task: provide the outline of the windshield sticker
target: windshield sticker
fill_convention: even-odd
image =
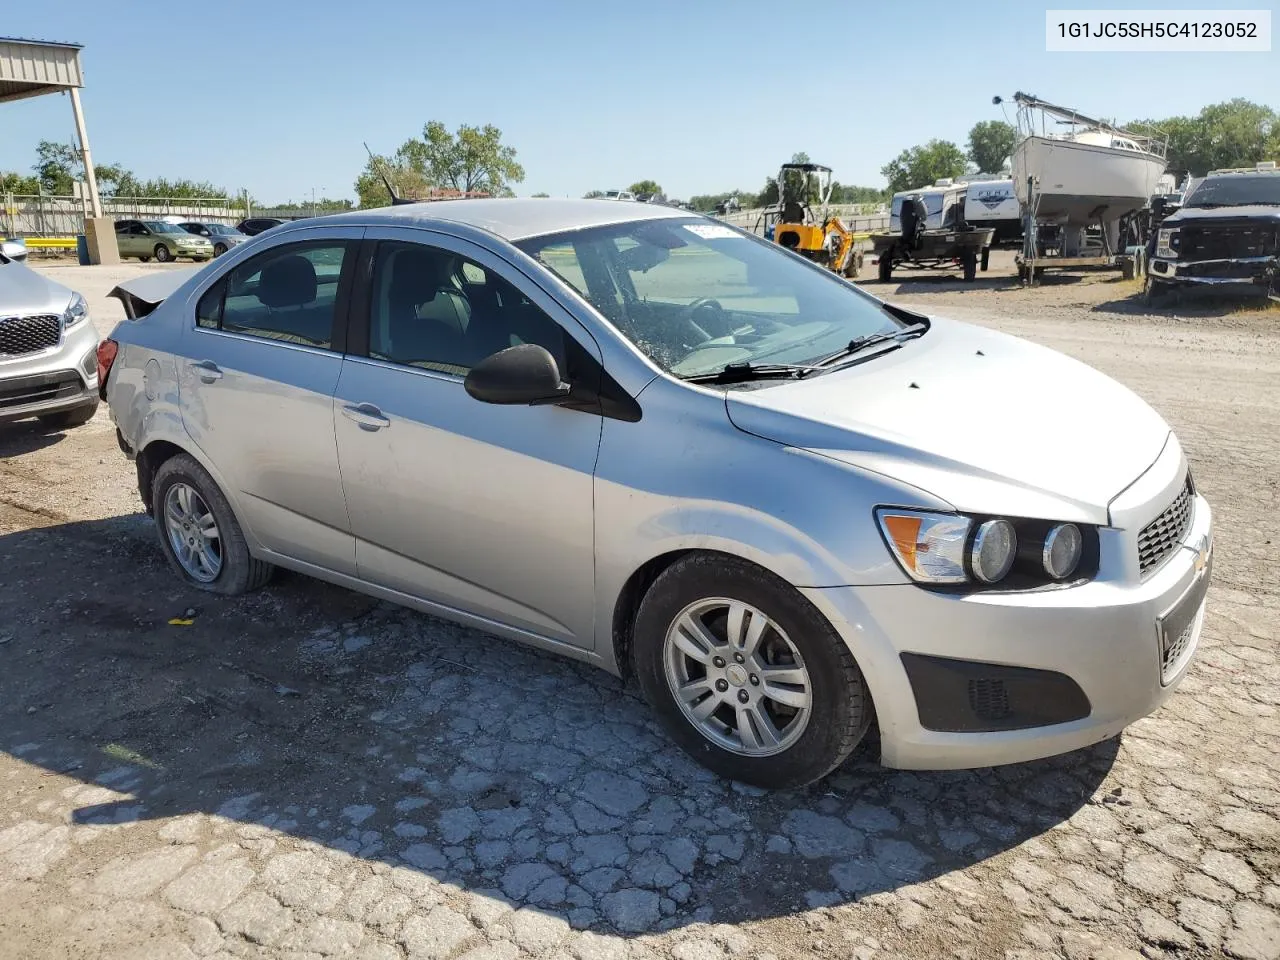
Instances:
[[[742,238],[742,234],[727,226],[714,224],[684,225],[684,229],[703,239],[725,239]]]

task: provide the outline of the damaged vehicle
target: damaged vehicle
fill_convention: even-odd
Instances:
[[[1150,260],[1145,292],[1149,303],[1178,288],[1211,286],[1226,290],[1261,286],[1273,299],[1280,299],[1280,279],[1277,268],[1280,251],[1280,171],[1273,160],[1248,168],[1214,170],[1190,187],[1180,208],[1161,222],[1156,232],[1154,257]]]
[[[1129,389],[1061,353],[980,327],[883,303],[824,268],[742,229],[666,206],[541,198],[395,205],[282,225],[198,271],[154,273],[116,288],[128,316],[98,348],[106,400],[171,568],[186,585],[226,596],[261,588],[279,566],[633,677],[676,744],[726,778],[778,789],[808,784],[840,766],[877,721],[882,763],[899,768],[974,768],[1059,754],[1110,738],[1163,703],[1180,684],[1198,647],[1212,556],[1212,515],[1170,425]],[[999,399],[1047,394],[1071,403],[999,403]]]

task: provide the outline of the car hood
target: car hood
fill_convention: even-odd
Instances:
[[[1096,370],[1062,354],[1017,338],[953,320],[934,318],[929,332],[893,351],[860,364],[809,379],[726,393],[728,416],[740,430],[793,447],[819,453],[915,487],[964,511],[1107,524],[1107,504],[1157,460],[1171,432],[1161,417],[1134,393]]]
[[[65,286],[49,280],[20,262],[0,263],[0,316],[63,313],[69,304],[74,292]]]
[[[1280,206],[1254,204],[1207,208],[1183,207],[1164,220],[1160,226],[1174,226],[1197,222],[1242,219],[1262,219],[1280,222]]]

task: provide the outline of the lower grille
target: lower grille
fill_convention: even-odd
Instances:
[[[1146,576],[1160,566],[1183,540],[1191,521],[1192,503],[1192,491],[1190,475],[1188,475],[1181,490],[1170,505],[1141,531],[1138,538],[1139,563],[1141,575]]]
[[[987,721],[1000,721],[1005,719],[1010,711],[1008,693],[1003,680],[984,677],[969,680],[968,690],[970,706],[976,716]]]
[[[1161,677],[1163,682],[1167,682],[1181,667],[1183,658],[1187,651],[1195,634],[1196,628],[1201,619],[1198,613],[1187,625],[1181,633],[1166,649],[1162,650]]]
[[[76,396],[82,390],[82,382],[76,374],[68,371],[62,373],[0,379],[0,410],[14,408]]]
[[[0,356],[5,357],[18,356],[38,352],[58,345],[61,333],[61,318],[56,315],[32,315],[0,318]]]

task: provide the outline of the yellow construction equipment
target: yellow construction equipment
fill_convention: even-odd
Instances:
[[[846,277],[857,277],[862,263],[862,252],[855,249],[855,236],[839,218],[829,215],[829,202],[832,185],[832,168],[813,163],[784,163],[777,179],[779,198],[777,205],[766,210],[762,216],[764,237],[789,249]],[[815,212],[813,203],[816,199],[818,208]]]

